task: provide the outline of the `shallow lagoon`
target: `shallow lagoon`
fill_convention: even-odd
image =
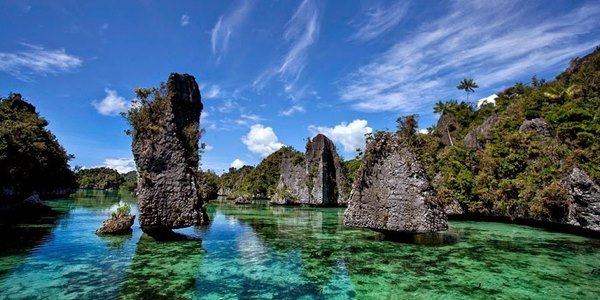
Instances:
[[[568,234],[555,233],[525,226],[478,222],[450,222],[450,230],[446,235],[420,238],[419,242],[445,242],[435,245],[399,243],[383,239],[380,234],[367,230],[348,228],[342,225],[343,209],[269,206],[264,202],[244,206],[219,203],[209,204],[210,225],[180,230],[184,234],[200,237],[203,241],[156,242],[143,236],[136,221],[133,234],[121,237],[98,237],[94,232],[119,202],[136,203],[130,195],[113,193],[95,193],[82,191],[72,199],[47,202],[60,214],[56,219],[2,230],[3,238],[11,241],[0,247],[0,298],[15,299],[53,298],[66,299],[141,299],[145,298],[244,299],[354,299],[455,298],[506,299],[525,298],[542,299],[557,298],[597,299],[600,294],[600,241]]]

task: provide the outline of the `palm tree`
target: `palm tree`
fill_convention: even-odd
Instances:
[[[477,87],[478,89],[478,86],[473,79],[469,79],[465,78],[457,85],[457,89],[464,90],[467,94],[467,103],[469,100],[469,93],[474,92]]]

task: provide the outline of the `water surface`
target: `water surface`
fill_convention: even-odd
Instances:
[[[0,298],[13,299],[109,299],[113,298],[132,299],[373,299],[451,299],[455,298],[504,299],[526,298],[533,299],[597,299],[600,294],[600,244],[598,240],[522,226],[496,223],[470,222],[450,222],[450,231],[443,235],[418,237],[417,241],[428,245],[395,242],[384,239],[376,232],[342,226],[343,209],[269,206],[265,202],[248,205],[217,203],[208,205],[211,225],[180,230],[184,234],[200,237],[201,241],[156,242],[142,234],[136,221],[132,235],[116,237],[99,237],[94,232],[121,201],[131,203],[136,214],[135,200],[128,194],[88,192],[81,191],[74,198],[47,202],[61,215],[54,219],[2,229],[2,238],[11,242],[0,246]]]

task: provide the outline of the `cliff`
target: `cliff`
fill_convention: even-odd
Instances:
[[[386,232],[399,232],[420,233],[442,231],[448,229],[447,220],[442,206],[435,196],[435,191],[431,186],[425,171],[405,139],[400,134],[382,133],[376,135],[366,149],[358,175],[353,185],[347,210],[344,215],[344,224],[348,226],[368,228]]]
[[[139,102],[128,114],[128,118],[133,128],[133,141],[132,146],[138,174],[137,194],[140,225],[145,232],[161,231],[201,224],[208,222],[197,176],[199,155],[198,148],[200,115],[203,107],[198,86],[193,76],[186,74],[182,75],[173,73],[169,77],[168,82],[159,89],[145,90],[137,90]]]
[[[302,162],[288,158],[281,161],[281,170],[276,193],[271,202],[277,204],[304,204],[320,206],[337,206],[346,204],[348,183],[344,169],[335,147],[332,141],[324,135],[319,134],[311,140],[307,142],[305,158]]]

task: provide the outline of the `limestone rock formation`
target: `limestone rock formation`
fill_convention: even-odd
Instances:
[[[401,232],[418,233],[442,231],[447,229],[447,219],[442,206],[439,202],[421,164],[400,135],[387,133],[379,133],[366,149],[360,169],[352,189],[347,210],[344,215],[344,224],[348,226],[361,227],[387,232]]]
[[[567,189],[569,200],[567,220],[568,224],[595,231],[600,231],[600,187],[582,170],[575,167],[565,180],[565,188]]]
[[[294,159],[283,159],[281,165],[281,173],[277,189],[278,191],[272,200],[272,203],[281,204],[304,204],[322,206],[334,206],[346,204],[348,182],[335,146],[331,140],[324,135],[319,134],[307,143],[304,164],[294,164]]]
[[[193,76],[187,74],[183,75],[172,73],[160,95],[155,95],[154,102],[144,101],[137,110],[128,114],[133,127],[133,152],[137,167],[138,177],[137,193],[140,225],[145,232],[167,230],[207,223],[208,219],[200,194],[197,172],[199,157],[198,147],[200,115],[203,107],[198,86]]]
[[[444,113],[438,120],[435,128],[434,134],[440,136],[442,144],[445,146],[453,145],[457,142],[458,134],[458,130],[460,127],[458,120],[454,116],[450,114]]]
[[[552,135],[552,131],[549,126],[544,119],[540,118],[534,118],[536,119],[527,120],[523,122],[519,128],[519,131],[523,132],[532,131],[540,135],[547,137],[551,137]]]
[[[131,228],[134,222],[135,216],[127,214],[128,215],[114,215],[109,219],[104,222],[101,228],[96,231],[97,234],[124,234],[132,232]]]
[[[481,125],[477,126],[469,131],[465,137],[464,136],[463,142],[466,146],[473,149],[481,147],[481,146],[485,141],[489,140],[489,132],[492,127],[497,123],[499,119],[499,115],[492,115],[485,120]]]

